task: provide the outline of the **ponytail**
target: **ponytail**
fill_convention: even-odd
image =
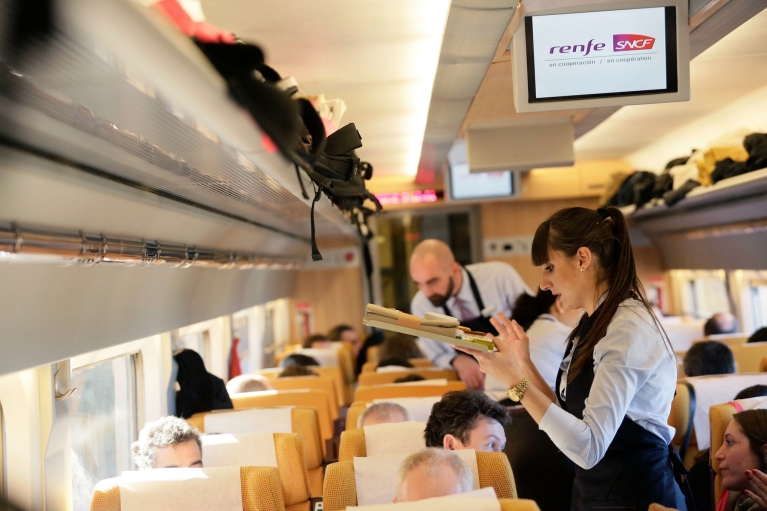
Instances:
[[[556,298],[550,291],[544,290],[539,290],[536,296],[529,295],[524,293],[518,297],[512,311],[512,318],[526,331],[539,316],[549,312],[552,306],[555,302]]]
[[[591,316],[584,315],[568,340],[579,337],[579,347],[568,371],[568,383],[572,381],[592,361],[594,347],[606,334],[607,329],[621,303],[631,297],[638,299],[652,316],[661,332],[661,327],[655,318],[636,273],[636,267],[625,218],[618,208],[611,207],[594,210],[576,207],[560,210],[539,226],[534,237],[532,248],[533,263],[539,267],[550,260],[550,251],[559,251],[570,257],[574,257],[580,247],[587,247],[595,258],[597,280],[596,285],[607,284],[607,290],[603,302]]]

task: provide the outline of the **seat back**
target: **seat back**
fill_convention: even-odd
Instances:
[[[450,391],[465,390],[467,385],[460,381],[450,381],[445,385],[413,385],[391,384],[376,386],[360,386],[356,388],[354,401],[372,401],[376,399],[382,399],[402,397],[410,397],[441,396]]]
[[[283,495],[278,469],[273,467],[240,467],[240,479],[242,506],[243,511],[285,511]],[[90,511],[122,511],[120,487],[121,476],[101,481],[96,485],[91,498]],[[162,481],[166,488],[172,489],[175,481]],[[208,491],[208,488],[200,487],[200,491]],[[184,486],[185,492],[189,490],[188,486]],[[177,469],[165,469],[164,472]]]
[[[755,343],[748,343],[730,346],[736,362],[738,373],[746,373],[759,372],[761,359],[767,356],[767,342],[759,342]]]
[[[427,422],[434,404],[440,400],[441,396],[437,395],[433,396],[394,398],[385,398],[377,400],[379,402],[383,401],[396,403],[403,407],[409,412],[410,420],[421,422]],[[354,403],[347,411],[346,426],[346,430],[355,429],[358,427],[358,422],[359,418],[373,401],[359,401]]]
[[[333,380],[339,407],[350,404],[345,401],[345,385],[343,376],[340,367],[329,367],[313,366],[310,368],[320,376],[330,378]],[[266,368],[256,371],[256,373],[264,376],[271,380],[276,380],[284,369],[282,368]]]
[[[429,359],[425,358],[415,358],[413,359],[409,359],[409,361],[414,368],[434,367]],[[375,372],[379,363],[377,362],[365,362],[361,369],[361,373]]]
[[[767,398],[763,397],[744,399],[715,405],[710,407],[709,417],[710,423],[710,465],[715,472],[714,487],[715,498],[714,502],[718,502],[722,492],[722,480],[719,468],[719,463],[715,456],[723,443],[725,430],[731,421],[734,415],[740,411],[754,409],[763,409],[767,408]]]
[[[404,422],[373,426],[373,428],[383,427],[386,435],[397,439],[397,444],[390,449],[385,445],[378,448],[378,452],[385,451],[393,454],[403,452],[410,454],[425,447],[425,440],[424,435],[425,423],[411,422]],[[343,432],[341,436],[338,461],[351,461],[356,457],[368,457],[367,441],[365,434],[365,428],[355,428]],[[412,435],[417,435],[417,438],[412,438]]]
[[[767,357],[763,357],[765,358],[762,358],[759,364],[759,372],[767,372]]]
[[[748,340],[748,335],[743,333],[736,333],[734,334],[713,334],[709,336],[697,339],[693,341],[693,344],[706,341],[717,341],[730,346],[745,344]]]
[[[333,438],[333,423],[328,405],[327,395],[324,391],[316,390],[292,390],[288,391],[270,391],[239,394],[231,397],[234,409],[265,408],[284,406],[309,407],[315,409],[318,416],[324,456],[324,440]]]
[[[415,368],[411,369],[396,371],[361,373],[359,377],[359,386],[372,386],[377,385],[392,384],[396,379],[405,377],[413,374],[421,376],[427,380],[436,379],[442,379],[450,381],[458,381],[458,376],[456,372],[450,369],[428,368]]]
[[[357,506],[357,488],[353,461],[340,461],[327,466],[323,492],[324,500],[324,510],[328,511],[343,510],[350,506]],[[513,475],[507,458],[504,453],[494,453],[477,452],[476,457],[480,488],[492,487],[499,498],[517,499],[517,493]]]
[[[328,407],[332,420],[338,419],[339,414],[339,401],[336,392],[336,388],[332,379],[328,377],[318,376],[301,376],[299,377],[293,377],[277,378],[271,381],[275,390],[299,390],[304,389],[324,391],[328,398]]]
[[[367,506],[360,506],[355,509],[362,511],[399,511],[451,511],[458,510],[463,511],[467,509],[482,509],[484,502],[466,499],[467,494],[457,494],[459,495],[429,499],[406,503],[402,503]],[[493,499],[487,509],[498,509],[501,511],[540,511],[540,508],[534,500],[528,499]],[[658,507],[660,508],[651,508],[650,511],[663,511],[667,510],[672,511],[677,511],[666,508]]]
[[[240,461],[254,455],[263,450],[263,455],[258,458],[267,458],[271,456],[279,473],[283,496],[286,507],[308,502],[311,496],[307,466],[304,454],[304,444],[301,436],[294,433],[261,433],[249,434],[207,435],[203,437],[203,463],[205,467],[230,466],[240,466]],[[256,445],[253,441],[258,442],[265,440],[273,442],[273,450],[261,448],[266,446]],[[264,460],[262,465],[273,465]],[[227,443],[220,443],[223,439]]]
[[[670,323],[664,322],[663,327],[675,352],[686,352],[690,347],[694,340],[701,339],[705,320],[688,320],[675,323]]]
[[[366,361],[368,362],[377,364],[379,361],[379,356],[380,346],[372,346],[367,349],[366,356]]]
[[[669,425],[675,428],[675,435],[671,443],[678,449],[680,456],[687,466],[691,465],[687,461],[688,458],[692,459],[697,452],[697,445],[694,441],[693,429],[693,418],[696,404],[694,391],[692,386],[684,381],[677,382],[675,395],[672,401],[671,410],[667,421]]]

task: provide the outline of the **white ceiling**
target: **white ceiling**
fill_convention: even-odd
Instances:
[[[348,107],[341,124],[354,122],[363,138],[363,148],[357,151],[361,158],[373,164],[376,175],[416,175],[428,110],[450,0],[335,0],[331,2],[288,0],[201,0],[206,19],[221,29],[232,31],[242,39],[257,43],[264,49],[268,63],[284,76],[295,76],[303,90],[310,94],[324,94],[328,98],[342,98]]]
[[[576,141],[576,161],[602,159],[624,159],[639,168],[660,171],[669,159],[688,154],[692,148],[700,147],[720,135],[745,127],[752,129],[767,129],[767,116],[762,108],[767,97],[767,9],[722,39],[691,62],[691,102],[625,106],[597,127]]]

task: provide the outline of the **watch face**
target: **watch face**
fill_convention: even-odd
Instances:
[[[508,393],[509,398],[513,401],[515,402],[519,402],[521,400],[520,399],[515,389],[514,390],[510,390]]]

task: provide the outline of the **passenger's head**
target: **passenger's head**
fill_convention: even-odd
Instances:
[[[394,366],[408,368],[414,368],[411,362],[407,359],[399,357],[390,357],[381,359],[376,367],[379,368],[390,366]]]
[[[504,426],[511,420],[507,409],[486,396],[483,392],[475,390],[449,391],[432,408],[424,433],[427,447],[443,447],[450,450],[469,449],[484,452],[503,452],[506,442]]]
[[[410,260],[410,274],[419,289],[430,301],[435,307],[442,307],[452,295],[458,292],[456,281],[460,279],[461,267],[455,260],[454,254],[448,245],[436,239],[427,239],[419,243],[413,251]]]
[[[756,470],[765,471],[767,463],[767,410],[750,410],[736,413],[725,431],[724,442],[715,455],[719,463],[723,490],[742,491],[747,488],[747,481],[746,470]]]
[[[524,293],[519,296],[516,301],[512,313],[512,318],[526,331],[537,318],[543,314],[549,314],[555,317],[559,321],[569,326],[575,326],[581,314],[581,310],[570,310],[564,307],[561,301],[549,291],[539,289],[538,293],[534,296]]]
[[[335,327],[329,331],[327,337],[332,341],[340,341],[350,345],[355,355],[359,352],[362,343],[361,343],[356,331],[350,325],[342,324]]]
[[[303,348],[307,349],[311,348],[318,349],[329,348],[333,345],[330,339],[324,335],[320,334],[314,334],[305,338],[303,342]]]
[[[234,377],[226,384],[226,388],[229,395],[251,392],[257,392],[261,391],[274,390],[274,388],[269,380],[264,376],[257,374],[245,374]]]
[[[383,360],[388,358],[395,357],[407,360],[417,358],[423,358],[423,354],[418,346],[416,342],[415,337],[399,333],[393,333],[386,336],[384,341],[379,348],[379,359]]]
[[[747,343],[762,342],[767,342],[767,327],[763,327],[753,333],[748,339]]]
[[[736,400],[752,398],[757,397],[767,397],[767,385],[762,385],[758,384],[746,388],[740,391],[735,397]]]
[[[133,443],[132,448],[134,462],[139,470],[162,468],[202,468],[202,451],[201,432],[184,420],[176,417],[169,416],[146,424],[139,434],[139,439]]]
[[[734,315],[727,313],[715,313],[704,325],[704,335],[707,336],[719,334],[729,334],[738,332],[739,328],[738,322]]]
[[[291,354],[283,359],[280,364],[280,366],[286,368],[290,366],[296,365],[305,366],[320,366],[319,362],[314,358],[310,356],[302,354]]]
[[[306,366],[296,365],[292,365],[285,368],[280,374],[278,378],[292,377],[303,376],[309,376],[316,377],[320,375]]]
[[[409,456],[405,459],[400,467],[396,495],[392,502],[409,502],[469,492],[473,490],[473,479],[470,469],[455,453],[441,449],[425,449]]]
[[[406,383],[424,381],[427,379],[419,374],[408,374],[407,376],[396,378],[393,383]]]
[[[377,424],[407,422],[411,420],[408,411],[399,404],[387,402],[373,404],[362,413],[358,419],[358,427],[372,426]]]
[[[636,296],[651,315],[652,313],[641,283],[638,278],[626,221],[620,210],[614,207],[600,208],[596,210],[576,207],[559,210],[537,228],[532,245],[532,258],[534,265],[543,267],[540,288],[551,291],[555,296],[559,295],[562,305],[568,310],[585,309],[594,311],[589,321],[591,326],[579,341],[580,348],[568,369],[568,381],[572,382],[582,369],[592,363],[592,351],[597,342],[605,336],[607,328],[621,303],[629,296]],[[594,310],[603,293],[604,300],[598,308]]]
[[[694,343],[685,355],[683,365],[685,374],[690,377],[698,376],[724,374],[730,374],[735,373],[735,363],[734,356],[730,348],[726,345],[718,341],[701,341],[703,342]]]

